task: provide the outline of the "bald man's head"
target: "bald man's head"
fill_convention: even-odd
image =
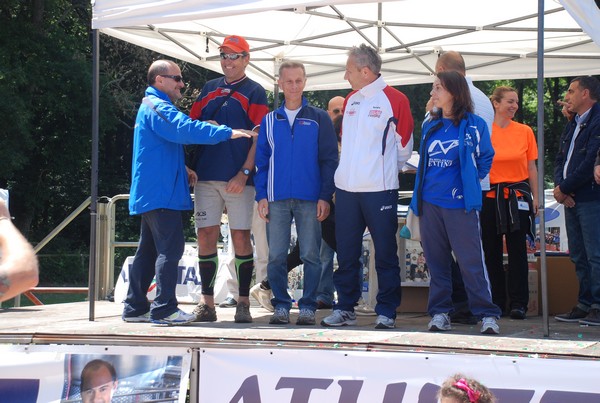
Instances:
[[[330,100],[328,104],[328,109],[327,111],[332,120],[338,115],[342,113],[343,104],[345,99],[345,98],[340,96],[336,96],[331,99]]]
[[[464,59],[460,53],[455,51],[448,51],[441,54],[437,60],[435,70],[436,74],[443,71],[455,71],[459,73],[464,76],[466,75],[466,68]]]

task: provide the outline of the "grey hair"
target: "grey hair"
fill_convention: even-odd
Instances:
[[[290,68],[301,68],[303,72],[304,76],[306,76],[306,72],[304,64],[300,62],[292,61],[285,61],[280,64],[278,72],[279,76],[281,76],[283,69]]]
[[[353,57],[355,63],[358,68],[361,69],[365,67],[369,68],[373,73],[378,74],[380,73],[382,63],[382,59],[375,49],[362,43],[359,47],[355,46],[348,52],[349,57]]]

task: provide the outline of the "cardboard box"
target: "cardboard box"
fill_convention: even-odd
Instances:
[[[402,313],[426,313],[427,309],[429,290],[429,286],[402,286],[402,296],[401,305],[398,307],[397,312]]]
[[[576,305],[579,287],[574,265],[567,256],[549,256],[546,262],[548,291],[548,304],[549,316],[569,312]],[[423,313],[427,311],[427,304],[429,287],[425,286],[405,285],[402,289],[402,302],[397,311],[403,313]],[[535,263],[535,271],[532,267],[529,271],[529,289],[530,297],[527,315],[532,316],[541,315],[542,306],[541,295],[541,264],[538,256]]]
[[[539,305],[540,298],[539,297],[539,279],[538,271],[534,269],[530,269],[528,275],[529,301],[527,311],[527,316],[537,316],[540,314]]]
[[[568,256],[564,255],[559,256],[547,255],[546,262],[547,279],[548,301],[548,309],[549,315],[554,315],[569,312],[577,303],[579,284],[575,272],[575,267]],[[538,256],[536,265],[539,281],[539,301],[540,313],[542,304],[541,301],[541,264]]]

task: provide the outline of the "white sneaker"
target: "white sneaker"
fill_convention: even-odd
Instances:
[[[346,326],[351,325],[352,326],[357,324],[356,316],[354,312],[335,309],[332,314],[326,317],[321,321],[321,325],[327,327],[335,327]]]
[[[500,330],[499,326],[495,317],[484,317],[482,320],[481,333],[484,334],[499,334]]]
[[[250,290],[250,295],[258,302],[260,306],[269,311],[273,313],[274,309],[271,303],[271,290],[267,290],[262,287],[261,283],[256,283]]]
[[[187,313],[179,309],[176,312],[166,317],[160,319],[152,320],[152,323],[156,324],[169,325],[181,325],[189,323],[196,319],[196,315]]]
[[[383,315],[379,315],[376,321],[375,329],[391,329],[395,328],[395,319],[391,318],[389,318]]]
[[[441,313],[439,314],[435,314],[431,320],[428,325],[428,331],[447,331],[452,329],[450,319],[447,313]]]
[[[151,322],[150,314],[151,313],[147,312],[146,313],[138,316],[132,317],[128,317],[124,316],[122,317],[123,321],[130,323],[147,323]]]
[[[355,314],[361,316],[375,316],[377,315],[375,311],[370,305],[366,303],[361,299],[360,301],[359,299],[359,305],[357,305],[354,309]]]

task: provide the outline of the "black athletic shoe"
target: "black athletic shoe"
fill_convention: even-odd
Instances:
[[[461,310],[462,311],[451,312],[449,315],[451,323],[457,324],[455,323],[470,325],[474,325],[478,323],[478,319],[468,310],[465,311]]]

